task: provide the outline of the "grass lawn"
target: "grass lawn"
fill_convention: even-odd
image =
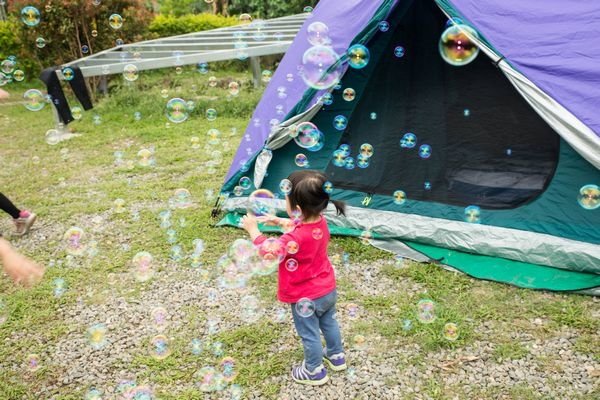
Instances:
[[[248,73],[215,71],[205,75],[189,70],[180,75],[173,72],[142,74],[135,83],[111,87],[111,97],[98,100],[95,107],[69,126],[83,136],[51,146],[45,142],[44,134],[54,123],[49,105],[39,112],[27,111],[23,105],[0,105],[0,153],[2,192],[40,216],[29,237],[10,239],[17,248],[49,267],[42,283],[29,291],[14,287],[6,278],[0,279],[0,319],[7,318],[0,326],[0,399],[42,398],[83,399],[92,385],[63,381],[69,368],[56,354],[76,335],[83,337],[89,326],[75,323],[81,310],[114,305],[118,296],[135,305],[163,278],[175,285],[179,281],[196,286],[203,295],[215,282],[215,262],[243,232],[232,228],[214,228],[210,214],[224,177],[263,90],[253,90]],[[566,330],[577,334],[572,352],[590,357],[594,367],[600,363],[600,321],[597,301],[590,297],[529,291],[446,272],[439,267],[407,262],[399,266],[391,256],[350,238],[334,238],[331,253],[339,273],[339,314],[344,314],[348,303],[359,305],[359,318],[341,316],[345,343],[360,349],[362,336],[370,350],[363,355],[375,362],[390,350],[418,346],[418,356],[400,360],[393,368],[425,370],[435,354],[455,354],[483,341],[491,345],[490,363],[494,365],[526,359],[548,373],[561,368],[559,357],[537,357],[532,343],[557,339]],[[203,340],[223,343],[225,354],[239,361],[236,381],[246,393],[258,392],[266,398],[279,398],[290,363],[302,359],[300,345],[289,323],[276,323],[267,315],[255,322],[241,323],[225,311],[220,317],[228,327]],[[157,399],[205,398],[194,385],[196,370],[205,365],[217,365],[223,356],[204,351],[201,362],[188,349],[189,342],[216,312],[193,302],[180,307],[182,323],[171,331],[171,355],[163,360],[154,359],[147,350],[152,334],[138,336],[139,347],[129,358],[114,362],[108,370],[134,374],[137,380],[152,385]],[[164,229],[159,226],[158,213],[169,208],[168,201],[179,187],[190,191],[194,206],[172,211],[177,241],[189,255],[194,238],[203,239],[206,248],[201,261],[211,272],[208,284],[190,273],[189,261],[171,261],[171,247]],[[421,384],[423,398],[465,398],[465,385],[449,383],[440,369]],[[517,399],[542,398],[526,381],[510,387],[474,387],[468,396]],[[266,311],[279,307],[275,298],[276,275],[252,279],[246,291],[257,296]],[[131,260],[140,250],[152,253],[158,273],[153,282],[140,283],[131,278]],[[195,101],[195,108],[185,123],[168,123],[162,108],[172,96]],[[67,255],[63,235],[73,225],[84,230],[88,247],[97,249],[82,256]],[[420,299],[431,299],[437,304],[437,319],[429,325],[417,322],[416,305]],[[155,166],[139,166],[139,150],[153,147]],[[442,333],[445,323],[454,322],[461,332],[457,341],[448,341]],[[34,84],[5,86],[15,101]],[[228,95],[226,84],[231,78],[242,84],[238,97]],[[209,145],[207,131],[214,127],[221,132],[219,144]],[[27,368],[27,356],[38,355],[41,365],[35,372]],[[67,290],[60,296],[54,295],[57,278],[65,280]],[[209,122],[204,115],[209,107],[218,110],[218,119]],[[7,216],[0,224],[0,231],[6,234],[12,229]],[[210,88],[207,78],[214,74],[223,84]],[[125,213],[116,212],[116,199],[124,199]],[[342,266],[342,253],[348,252],[351,266]],[[123,165],[115,166],[115,152],[121,152]],[[529,335],[529,343],[514,335],[514,331]],[[590,398],[599,393],[597,384],[594,392],[576,398]],[[111,378],[102,388],[118,384]],[[168,98],[161,97],[162,89],[168,90]],[[395,377],[385,383],[393,387]],[[102,121],[94,124],[94,115]],[[120,334],[115,326],[113,336]]]

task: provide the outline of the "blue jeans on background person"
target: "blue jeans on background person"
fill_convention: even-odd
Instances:
[[[303,342],[305,366],[309,371],[313,371],[322,364],[323,358],[323,351],[321,340],[320,331],[322,332],[326,343],[326,353],[328,357],[332,356],[336,354],[343,353],[342,340],[338,323],[334,316],[336,312],[335,306],[337,298],[337,292],[335,289],[326,295],[316,299],[312,300],[315,306],[313,314],[307,317],[299,316],[296,310],[296,303],[291,304],[292,313],[295,327]]]

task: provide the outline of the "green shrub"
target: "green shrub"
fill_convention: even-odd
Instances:
[[[179,17],[171,15],[157,15],[149,26],[149,31],[154,33],[161,37],[176,35],[201,31],[235,25],[238,21],[234,18],[230,18],[219,15],[208,14],[207,13],[194,15],[190,14]]]
[[[27,79],[30,79],[33,75],[37,74],[37,64],[30,53],[36,49],[35,44],[32,49],[22,46],[19,36],[19,31],[20,25],[15,19],[11,18],[5,21],[0,21],[0,62],[11,55],[17,57],[17,69],[23,70]]]

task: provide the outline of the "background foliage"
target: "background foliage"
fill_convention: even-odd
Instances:
[[[160,37],[176,35],[187,33],[213,29],[237,24],[238,20],[235,18],[204,13],[202,14],[188,14],[180,16],[161,14],[156,16],[150,24],[148,30]]]

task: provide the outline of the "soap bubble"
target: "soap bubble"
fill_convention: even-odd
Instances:
[[[346,158],[344,161],[344,167],[345,169],[350,170],[354,169],[355,165],[355,161],[353,157],[346,157]]]
[[[333,87],[339,82],[343,68],[339,62],[339,57],[331,47],[321,46],[315,46],[310,48],[303,54],[300,74],[307,85],[312,88],[319,90],[327,89]]]
[[[240,86],[238,82],[233,81],[228,84],[228,88],[229,94],[233,96],[237,96],[238,95],[240,90],[239,87]]]
[[[295,310],[297,315],[304,318],[307,318],[313,315],[316,307],[314,302],[311,300],[307,298],[301,298],[295,305]]]
[[[265,84],[266,83],[270,82],[273,73],[269,70],[263,70],[261,76],[262,76],[262,80]]]
[[[331,44],[331,40],[329,37],[329,29],[327,25],[321,22],[314,22],[309,25],[307,29],[308,35],[308,40],[311,45],[316,46],[327,46]]]
[[[439,46],[439,51],[442,58],[449,64],[455,66],[463,66],[468,64],[476,58],[479,52],[479,47],[469,38],[471,37],[478,38],[477,32],[472,28],[466,25],[452,25],[445,30],[440,37]]]
[[[40,22],[40,13],[38,9],[32,6],[27,6],[21,9],[21,19],[24,24],[30,27],[37,26]]]
[[[356,93],[354,89],[352,88],[348,88],[344,89],[342,96],[344,100],[349,102],[354,100],[356,95]]]
[[[456,324],[454,323],[446,323],[443,328],[443,334],[444,338],[450,341],[456,341],[459,337],[459,330]]]
[[[292,240],[290,240],[286,245],[286,250],[288,254],[293,255],[297,253],[299,249],[299,244],[296,242]]]
[[[274,201],[275,197],[273,193],[266,189],[258,189],[251,193],[248,198],[249,206],[248,211],[256,216],[275,215],[276,209]]]
[[[13,72],[13,76],[14,81],[19,82],[23,81],[25,77],[25,75],[23,71],[19,69],[18,69]]]
[[[150,149],[144,148],[140,150],[139,150],[137,154],[138,158],[139,158],[138,163],[141,166],[149,166],[153,164],[153,160],[152,155],[153,157],[153,153]]]
[[[66,246],[66,250],[68,254],[75,255],[81,255],[85,252],[86,248],[84,241],[84,231],[80,228],[76,227],[72,227],[67,230],[63,236]]]
[[[432,152],[431,146],[427,144],[424,144],[419,147],[419,151],[418,153],[420,158],[426,159],[431,157],[431,150]]]
[[[309,122],[303,122],[298,124],[296,130],[297,134],[294,138],[294,140],[298,145],[303,148],[309,148],[314,146],[318,143],[319,139],[319,131],[317,127],[313,123]]]
[[[400,147],[405,148],[413,148],[416,146],[417,142],[417,136],[413,133],[405,133],[400,141]]]
[[[162,335],[157,335],[151,339],[150,344],[150,353],[152,357],[158,360],[164,359],[170,355],[171,351],[170,352],[169,342],[166,336]]]
[[[197,385],[200,391],[205,392],[209,392],[218,391],[224,389],[226,385],[223,375],[214,369],[214,367],[206,366],[197,371],[194,375],[194,379],[197,380]]]
[[[244,13],[239,16],[239,20],[241,24],[247,24],[251,22],[252,20],[252,18],[250,14]]]
[[[333,124],[336,130],[340,130],[341,131],[345,129],[346,129],[348,121],[346,117],[342,115],[339,115],[334,118]]]
[[[53,292],[55,297],[60,297],[65,293],[67,289],[67,285],[65,280],[62,278],[57,278],[53,280]]]
[[[325,105],[329,105],[333,104],[333,95],[329,92],[322,95],[321,100],[324,106]]]
[[[206,117],[208,121],[215,121],[217,118],[217,111],[214,109],[210,108],[206,110]]]
[[[405,192],[401,190],[398,190],[393,193],[394,203],[397,205],[403,205],[406,201],[406,194]]]
[[[44,108],[46,103],[44,95],[40,91],[36,89],[29,89],[24,93],[23,97],[25,101],[25,106],[28,110],[33,111],[39,111]]]
[[[85,395],[84,400],[102,400],[102,397],[103,393],[101,390],[94,388],[92,388],[88,390]]]
[[[368,143],[365,143],[361,145],[360,150],[360,155],[369,158],[373,156],[374,150],[372,145]]]
[[[135,254],[132,260],[133,269],[133,273],[137,281],[144,282],[150,279],[154,274],[152,263],[153,263],[153,256],[147,252],[143,251]]]
[[[314,228],[312,231],[312,235],[313,239],[318,240],[322,239],[323,235],[323,233],[321,229],[319,228]]]
[[[286,248],[279,239],[270,237],[263,241],[258,247],[258,254],[260,258],[267,261],[271,261],[273,260],[279,263],[285,258],[286,254]]]
[[[345,165],[345,161],[346,157],[347,157],[343,151],[338,149],[333,152],[332,160],[332,164],[337,167],[342,167]]]
[[[388,22],[386,21],[381,21],[378,25],[380,31],[383,32],[387,32],[389,30],[390,26]]]
[[[226,357],[221,360],[220,365],[222,372],[223,377],[225,381],[229,383],[233,381],[237,377],[238,373],[235,368],[236,362],[235,358],[230,357]]]
[[[244,190],[248,190],[252,186],[252,182],[250,178],[245,176],[241,178],[240,177],[239,184]]]
[[[188,119],[189,114],[187,110],[187,105],[184,99],[178,98],[173,98],[168,101],[166,107],[166,115],[169,121],[175,123],[179,123],[183,122]]]
[[[75,73],[73,69],[69,67],[65,67],[61,71],[65,81],[70,81],[74,78],[75,74]]]
[[[190,347],[191,353],[195,355],[199,355],[202,353],[203,349],[203,344],[201,340],[197,338],[193,338],[190,343]]]
[[[592,210],[596,209],[600,207],[600,189],[597,185],[589,184],[580,188],[577,198],[577,200],[580,206],[587,210]]]
[[[298,261],[292,258],[288,258],[290,259],[286,260],[285,265],[286,270],[293,272],[297,270],[299,265]]]
[[[46,45],[46,40],[42,37],[38,37],[36,40],[36,47],[40,48],[44,48]]]
[[[395,57],[400,58],[402,58],[405,54],[405,50],[403,46],[397,46],[396,48],[395,46],[394,53]]]
[[[163,307],[157,307],[152,310],[151,315],[151,319],[153,328],[159,332],[161,332],[165,330],[168,324],[168,317],[167,310]]]
[[[26,361],[25,363],[26,367],[29,372],[33,372],[37,371],[40,367],[40,362],[39,355],[35,354],[30,354],[26,357]]]
[[[287,195],[291,193],[292,189],[292,184],[290,180],[286,179],[282,179],[280,182],[279,187],[281,193],[285,195]]]
[[[212,128],[208,130],[207,134],[209,139],[208,138],[208,143],[211,145],[218,145],[220,142],[221,132],[214,128]]]
[[[250,323],[256,322],[260,318],[262,314],[260,307],[260,303],[256,296],[250,295],[245,295],[240,301],[241,312],[240,317],[243,321]]]
[[[5,74],[11,74],[14,70],[16,66],[16,62],[10,59],[5,59],[7,60],[3,60],[0,64],[0,70]]]
[[[124,67],[123,74],[124,79],[131,82],[137,80],[139,76],[138,73],[138,69],[136,65],[132,64],[128,64]]]
[[[117,30],[121,28],[123,24],[123,19],[121,15],[117,14],[111,14],[109,18],[109,24],[112,29]]]
[[[359,154],[356,159],[356,165],[360,168],[367,168],[370,164],[370,158],[363,155]]]
[[[417,318],[421,323],[428,324],[434,322],[437,317],[435,311],[435,304],[432,300],[426,299],[421,299],[417,304]]]
[[[169,205],[173,208],[177,208],[182,209],[191,207],[193,204],[192,197],[188,189],[183,188],[179,188],[174,191],[173,195],[169,201]]]
[[[473,223],[480,223],[480,219],[481,213],[480,207],[473,205],[469,205],[471,206],[466,207],[464,211],[464,219],[466,222]]]
[[[76,120],[80,120],[82,117],[82,111],[81,107],[77,106],[75,106],[71,109],[71,113],[74,119]]]
[[[367,47],[361,44],[355,44],[348,49],[347,53],[349,66],[355,69],[361,69],[367,66],[369,62],[370,58],[370,53]]]
[[[108,342],[107,337],[106,339],[107,327],[103,324],[99,323],[92,326],[88,328],[87,333],[87,337],[89,342],[92,347],[97,350],[103,348]]]
[[[117,198],[113,203],[114,207],[114,212],[117,213],[123,213],[127,211],[125,207],[125,200],[121,198]]]
[[[300,153],[295,156],[295,163],[298,167],[305,168],[303,167],[308,167],[309,164],[308,159],[306,155]]]
[[[81,50],[83,54],[85,54],[89,53],[89,46],[87,45],[82,45]]]
[[[211,87],[216,87],[218,83],[218,81],[216,77],[212,76],[208,78],[208,85]]]

